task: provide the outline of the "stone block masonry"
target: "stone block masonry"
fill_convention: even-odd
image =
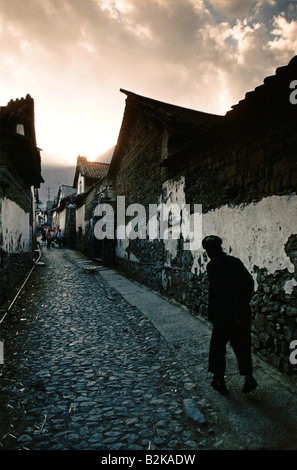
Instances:
[[[31,192],[20,191],[19,186],[10,182],[10,192],[2,200],[0,211],[2,214],[0,227],[1,229],[1,254],[0,277],[0,305],[4,304],[13,294],[14,290],[23,282],[27,273],[33,265],[34,236],[33,227],[33,216],[31,206],[33,203],[33,196]],[[16,202],[9,197],[20,198],[23,193],[22,204]],[[14,190],[18,197],[14,197]]]

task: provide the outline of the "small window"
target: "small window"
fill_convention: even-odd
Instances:
[[[164,129],[162,135],[162,139],[161,156],[161,161],[163,161],[167,159],[168,155],[168,143],[170,136],[170,132],[166,129]]]
[[[23,124],[17,124],[16,128],[16,132],[17,134],[25,136],[23,135],[25,135],[24,126]]]

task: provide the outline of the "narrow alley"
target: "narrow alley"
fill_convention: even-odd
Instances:
[[[142,450],[151,448],[190,449],[214,445],[215,438],[205,436],[189,423],[183,413],[181,394],[190,393],[196,388],[189,375],[179,365],[162,337],[147,318],[127,301],[97,273],[87,272],[82,255],[75,251],[52,249],[48,251],[42,246],[42,261],[46,265],[37,267],[13,309],[1,325],[5,359],[1,379],[1,447],[5,449],[44,449],[48,450],[71,449],[129,449]]]
[[[0,430],[0,446],[2,450],[26,449],[31,450],[185,450],[297,449],[297,415],[296,380],[280,373],[255,357],[255,375],[260,385],[254,392],[246,396],[241,393],[242,381],[238,374],[232,351],[228,351],[228,386],[231,392],[229,397],[221,396],[211,388],[207,365],[208,348],[211,330],[210,324],[181,305],[170,301],[121,275],[115,270],[94,265],[76,250],[54,248],[49,250],[42,246],[42,257],[12,309],[1,324],[1,340],[4,344],[4,363],[1,367]]]

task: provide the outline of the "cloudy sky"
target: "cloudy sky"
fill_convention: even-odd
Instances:
[[[286,65],[297,52],[297,2],[270,0],[111,0],[0,0],[0,58],[1,62],[0,105],[5,106],[9,100],[24,97],[28,92],[35,100],[35,123],[38,146],[43,149],[42,156],[43,163],[55,162],[75,164],[78,154],[83,155],[92,160],[113,146],[117,140],[125,106],[125,96],[119,90],[123,88],[148,97],[185,107],[217,114],[224,114],[249,91],[261,84],[266,76],[274,74],[277,67]]]

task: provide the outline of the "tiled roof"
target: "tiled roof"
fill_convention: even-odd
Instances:
[[[73,187],[76,187],[77,182],[79,173],[89,179],[96,181],[100,180],[106,176],[109,168],[109,164],[105,163],[97,162],[92,162],[88,161],[86,157],[78,156],[76,170],[74,180]]]
[[[198,148],[200,152],[203,146],[208,147],[214,142],[224,138],[228,135],[232,138],[234,132],[245,132],[248,126],[258,127],[259,123],[268,122],[272,114],[277,115],[295,115],[297,107],[290,106],[289,95],[292,91],[290,82],[297,79],[297,55],[291,59],[288,65],[277,69],[275,75],[266,77],[263,84],[253,91],[246,93],[245,98],[235,105],[224,115],[216,115],[184,108],[135,94],[123,89],[119,90],[127,96],[125,109],[117,143],[111,162],[109,172],[109,177],[114,177],[120,164],[135,118],[139,114],[150,120],[158,121],[160,131],[165,128],[169,129],[171,135],[168,144],[168,153],[167,158],[163,160],[162,165],[166,164],[172,157],[179,158],[184,154],[185,148],[188,153],[190,147],[196,155]]]
[[[173,123],[176,125],[181,125],[183,124],[190,125],[196,128],[203,126],[207,126],[209,124],[219,120],[220,116],[208,113],[186,108],[138,95],[132,92],[122,89],[119,90],[126,95],[127,95],[130,106],[136,109],[140,109],[148,114],[152,119],[154,118],[160,120],[164,123]]]
[[[60,186],[60,191],[62,195],[62,197],[67,197],[74,194],[75,193],[75,189],[71,186],[62,184]]]
[[[231,106],[231,110],[227,112],[227,116],[233,116],[236,120],[240,112],[242,114],[251,113],[254,119],[259,116],[263,120],[263,112],[265,111],[269,114],[273,111],[279,112],[279,109],[285,106],[290,106],[289,95],[292,90],[290,90],[290,84],[292,80],[296,80],[297,76],[297,56],[294,56],[290,61],[287,66],[278,67],[274,75],[266,77],[261,85],[250,91],[245,94],[245,98],[240,101],[235,105]]]
[[[177,131],[183,141],[190,141],[193,139],[204,138],[205,134],[210,132],[213,128],[221,123],[224,117],[178,106],[142,96],[126,90],[122,89],[119,90],[127,96],[125,109],[121,127],[117,144],[114,151],[109,170],[109,176],[114,177],[123,155],[123,150],[125,147],[135,115],[139,112],[148,119],[158,122],[162,127]]]

